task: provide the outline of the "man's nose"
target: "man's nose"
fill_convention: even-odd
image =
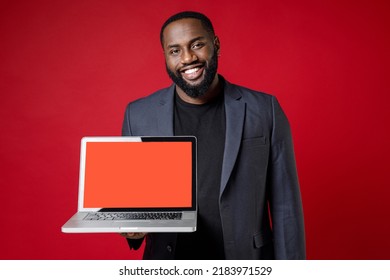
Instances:
[[[182,53],[181,62],[184,64],[188,64],[192,63],[192,62],[197,60],[197,55],[196,57],[195,53],[190,50],[184,50]]]

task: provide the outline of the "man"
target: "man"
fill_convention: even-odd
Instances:
[[[130,248],[137,249],[146,237],[144,259],[305,259],[305,245],[303,216],[291,136],[288,122],[275,97],[231,84],[217,73],[218,57],[220,50],[220,42],[209,19],[202,14],[194,12],[182,12],[169,18],[162,27],[160,37],[165,57],[167,71],[174,84],[147,97],[131,103],[127,107],[123,124],[123,135],[195,135],[198,140],[198,220],[197,231],[193,233],[152,233],[146,234],[132,233],[122,234],[127,238]]]

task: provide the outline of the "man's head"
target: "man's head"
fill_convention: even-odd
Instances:
[[[160,31],[160,41],[163,47],[163,33],[167,25],[168,25],[173,22],[183,19],[188,19],[192,18],[193,19],[198,19],[201,23],[204,29],[208,32],[209,32],[210,36],[214,37],[215,35],[214,29],[212,24],[209,18],[205,16],[205,15],[198,12],[189,11],[185,11],[176,14],[167,19],[164,23]]]
[[[218,62],[218,57],[220,46],[218,38],[215,36],[213,27],[209,19],[202,14],[195,12],[182,12],[171,17],[165,22],[161,29],[160,38],[164,52],[167,70],[168,74],[175,84],[189,96],[195,98],[203,96],[209,89],[216,77]]]

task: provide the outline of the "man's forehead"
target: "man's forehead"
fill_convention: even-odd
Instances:
[[[163,33],[164,45],[176,44],[180,42],[184,42],[191,39],[201,37],[208,37],[209,34],[202,24],[200,20],[192,18],[184,18],[186,19],[181,19],[173,22],[167,25]]]

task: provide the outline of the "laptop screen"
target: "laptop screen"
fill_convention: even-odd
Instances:
[[[130,208],[134,210],[181,209],[196,209],[195,202],[196,192],[195,188],[196,182],[195,137],[176,137],[86,137],[83,144],[85,151],[82,184],[83,208],[126,209]]]

